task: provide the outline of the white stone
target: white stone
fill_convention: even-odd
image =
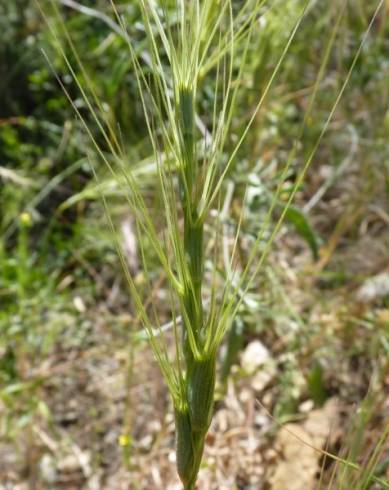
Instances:
[[[259,340],[255,340],[248,344],[242,355],[241,362],[241,367],[245,370],[247,374],[252,374],[256,372],[259,367],[266,363],[266,362],[270,357],[269,351]]]

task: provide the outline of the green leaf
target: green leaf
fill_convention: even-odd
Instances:
[[[328,397],[327,391],[325,387],[323,369],[322,365],[318,362],[316,362],[308,374],[307,379],[308,389],[310,397],[311,397],[317,406],[322,406]]]
[[[306,241],[310,248],[312,252],[314,259],[317,260],[318,258],[318,241],[317,236],[310,223],[307,217],[302,210],[294,206],[290,205],[286,210],[285,219],[291,223],[294,227],[297,233]],[[283,203],[279,203],[279,206],[285,209],[285,205]]]

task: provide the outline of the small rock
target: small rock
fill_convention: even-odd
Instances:
[[[57,482],[57,471],[56,464],[54,459],[51,455],[46,453],[43,456],[40,461],[39,467],[42,480],[46,482],[51,484]]]
[[[241,362],[241,367],[245,370],[247,374],[254,374],[260,366],[261,366],[270,358],[270,354],[268,350],[258,339],[248,344],[242,355]]]
[[[99,474],[98,472],[94,474],[88,479],[88,484],[87,486],[88,490],[100,490],[101,488],[101,474]]]
[[[357,299],[362,302],[365,303],[373,302],[384,298],[384,297],[389,295],[389,272],[384,272],[366,280],[362,286],[359,289],[357,293]]]
[[[83,300],[80,296],[75,296],[73,299],[73,303],[76,310],[80,313],[84,313],[86,312],[86,308],[85,304]]]
[[[299,409],[300,413],[306,413],[310,412],[314,408],[314,404],[313,400],[309,399],[300,404]]]
[[[277,371],[275,363],[271,359],[271,362],[266,362],[265,366],[254,375],[252,379],[251,384],[252,388],[257,392],[262,392],[274,377]]]
[[[74,455],[70,454],[65,456],[59,461],[58,466],[58,470],[65,473],[71,473],[80,470],[81,466],[79,459]]]

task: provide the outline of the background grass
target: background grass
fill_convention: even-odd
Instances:
[[[27,488],[72,488],[60,463],[77,447],[88,452],[90,470],[73,470],[76,488],[89,484],[93,475],[108,489],[110,474],[130,481],[130,488],[149,488],[151,476],[142,474],[142,453],[159,455],[152,460],[163,467],[163,433],[169,442],[169,422],[165,422],[157,437],[142,417],[136,421],[136,404],[152,414],[149,419],[161,421],[170,409],[164,391],[158,404],[150,391],[135,395],[143,377],[132,370],[140,359],[148,359],[143,340],[133,340],[132,334],[138,327],[100,200],[101,191],[108,197],[115,222],[132,224],[119,187],[96,160],[100,186],[96,185],[84,153],[96,153],[40,52],[43,48],[93,132],[99,134],[64,63],[53,48],[53,41],[33,1],[13,0],[0,6],[0,89],[2,97],[0,108],[0,390],[1,444],[0,483],[6,485],[27,484]],[[389,339],[388,298],[389,85],[388,52],[389,39],[388,2],[384,2],[340,105],[266,265],[244,303],[224,349],[223,378],[237,388],[252,387],[253,380],[240,358],[246,346],[259,339],[270,352],[276,375],[255,396],[281,421],[300,420],[304,403],[316,410],[331,398],[338,397],[345,422],[371,390],[358,444],[342,430],[331,449],[362,465],[368,461],[375,442],[380,441],[388,422],[387,404]],[[245,216],[238,245],[239,259],[244,263],[279,182],[282,169],[305,112],[323,52],[342,2],[314,2],[294,41],[279,76],[229,174],[227,184],[233,188],[226,224],[227,236],[237,228],[243,201]],[[126,42],[111,24],[116,20],[107,2],[82,2],[92,9],[80,11],[79,4],[59,5],[67,26],[111,123],[119,129],[127,163],[139,173],[145,197],[158,220],[157,176]],[[322,128],[378,2],[372,0],[348,2],[310,120],[284,185],[286,196]],[[247,122],[286,41],[303,1],[274,2],[258,38],[253,39],[231,133],[232,142]],[[140,10],[130,2],[116,2],[128,22],[147,75],[147,55]],[[113,371],[123,375],[117,383],[126,389],[114,400],[118,408],[112,420],[103,414],[110,398],[94,386],[93,375],[109,380]],[[160,316],[170,318],[164,277],[146,242],[145,248],[157,286],[154,293],[161,306]],[[388,450],[385,436],[373,473],[387,479]],[[201,112],[212,114],[212,76],[201,88]],[[134,245],[129,251],[138,287],[147,289]],[[352,488],[356,474],[340,472],[332,488]],[[272,446],[278,430],[274,424],[260,436]],[[245,488],[250,476],[239,477],[238,469],[230,488]],[[265,481],[278,461],[263,459]],[[54,15],[50,19],[59,37],[64,37]],[[333,468],[327,461],[324,478],[330,481]],[[59,479],[48,481],[45,463]],[[143,448],[142,437],[150,433],[153,442]],[[374,489],[369,470],[362,479]],[[66,403],[72,397],[79,404],[72,410]],[[273,218],[282,212],[282,200]],[[157,376],[150,366],[149,376]]]

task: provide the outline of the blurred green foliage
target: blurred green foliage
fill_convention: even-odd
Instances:
[[[97,189],[86,157],[96,158],[96,152],[42,54],[43,50],[94,134],[99,135],[96,126],[65,63],[53,46],[53,39],[33,0],[12,0],[0,4],[0,94],[0,305],[0,395],[10,406],[14,403],[10,393],[23,393],[18,381],[26,379],[34,393],[39,380],[30,379],[24,368],[26,356],[30,367],[36,365],[65,338],[67,329],[78,332],[77,342],[84,343],[90,326],[74,305],[73,300],[80,290],[84,299],[92,304],[105,296],[90,271],[102,272],[108,284],[120,275],[120,267],[98,203],[101,192],[114,195],[113,217],[123,217],[126,212],[120,202],[120,190],[114,188],[103,166],[97,168],[101,187]],[[292,46],[278,79],[242,148],[229,178],[236,187],[236,196],[241,199],[248,184],[243,235],[249,242],[256,235],[278,183],[288,152],[295,142],[331,27],[343,2],[337,0],[332,2],[314,2]],[[340,179],[355,140],[358,151],[350,155],[360,174],[355,182],[357,198],[368,204],[373,196],[389,188],[389,111],[389,25],[386,7],[373,27],[336,117],[313,163],[312,175],[323,165],[330,169],[335,181]],[[107,2],[88,1],[82,4],[105,15],[98,17],[59,5],[69,32],[100,100],[107,119],[119,133],[126,164],[138,169],[146,191],[158,212],[158,202],[153,192],[155,169],[149,159],[151,154],[141,103],[125,40],[107,21],[116,22]],[[295,180],[302,163],[314,144],[345,77],[377,3],[373,0],[351,0],[347,6],[315,105],[314,114],[306,126],[285,185],[285,196]],[[232,141],[250,117],[252,108],[262,93],[294,23],[301,0],[274,3],[259,36],[250,45],[250,69],[245,75],[246,82],[233,124]],[[275,317],[279,312],[278,293],[258,295],[259,286],[243,307],[237,323],[239,332],[232,329],[222,377],[226,377],[246,335],[262,333],[269,327],[275,330],[274,338],[282,338],[284,331],[278,332]],[[275,414],[287,417],[295,412],[301,394],[293,382],[300,363],[294,358],[280,365],[280,394]],[[320,244],[324,239],[298,204],[288,210],[289,227],[310,247],[314,260],[318,258]],[[136,54],[148,71],[144,32],[139,10],[133,2],[116,2],[126,19]],[[328,394],[320,353],[310,352],[312,358],[307,371],[307,394],[320,406]],[[212,103],[212,77],[203,81],[201,105],[205,126]],[[285,347],[296,357],[304,351],[303,341],[315,336],[312,330],[299,333]],[[66,44],[66,36],[48,2],[45,10],[58,37]],[[312,196],[309,178],[298,194],[302,204]],[[86,82],[74,56],[69,50],[70,59],[83,86]],[[275,291],[274,284],[264,276],[259,287],[263,291]],[[351,193],[344,196],[347,205],[356,199]],[[23,410],[28,412],[32,407],[23,400]],[[304,318],[292,318],[304,326]],[[236,215],[231,226],[237,226]],[[322,236],[328,231],[322,226]]]

